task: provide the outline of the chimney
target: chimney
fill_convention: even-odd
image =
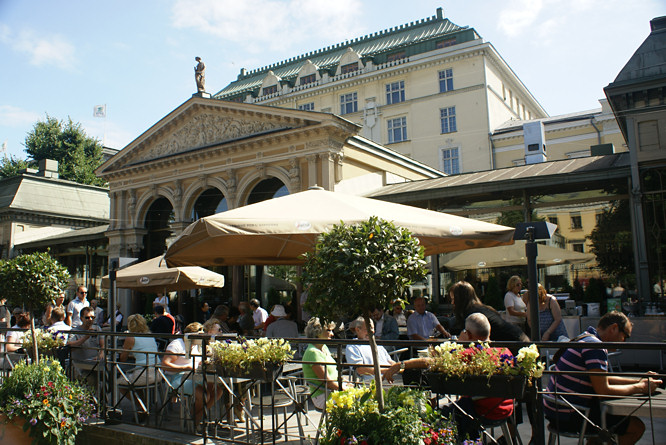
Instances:
[[[544,127],[542,121],[536,121],[532,122],[528,122],[523,125],[525,156],[525,164],[533,164],[545,162],[547,161]]]
[[[443,9],[442,7],[438,7],[436,10],[436,15],[437,19],[443,19]]]
[[[38,161],[38,169],[37,176],[49,178],[57,179],[59,178],[58,169],[58,162],[54,160],[47,159],[43,159]]]

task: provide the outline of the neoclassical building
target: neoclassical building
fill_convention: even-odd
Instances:
[[[263,67],[251,70],[242,69],[237,78],[213,96],[217,99],[338,114],[362,126],[363,136],[449,174],[493,169],[497,167],[490,135],[508,121],[544,118],[549,116],[490,42],[485,41],[473,28],[456,25],[444,16],[442,9],[438,8],[434,16],[342,42]]]
[[[97,170],[97,174],[109,182],[110,204],[110,219],[108,231],[110,258],[131,257],[146,259],[163,253],[170,239],[197,218],[282,195],[305,190],[309,187],[317,185],[327,189],[356,194],[366,193],[388,184],[444,176],[440,172],[360,136],[361,127],[341,117],[331,114],[215,100],[204,93],[195,95],[143,133]]]

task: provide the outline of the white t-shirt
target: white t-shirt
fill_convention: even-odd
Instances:
[[[526,312],[526,306],[521,297],[510,291],[505,294],[504,300],[504,304],[505,308],[512,307],[515,311],[522,312]],[[507,321],[514,324],[524,324],[526,319],[523,317],[521,317],[510,315],[507,310],[506,319]]]
[[[67,313],[70,314],[71,312],[72,327],[74,328],[83,324],[80,318],[80,311],[85,307],[89,306],[89,300],[82,301],[77,297],[68,304],[67,309]]]
[[[182,366],[185,365],[192,365],[192,357],[185,357],[186,352],[185,343],[183,339],[176,339],[169,343],[165,352],[176,356],[176,359],[174,360],[174,364]],[[200,346],[196,345],[191,348],[191,356],[194,356],[194,365],[196,369],[201,361],[201,352],[199,347]],[[171,373],[174,371],[167,371]]]
[[[264,323],[268,317],[268,314],[266,310],[260,307],[253,312],[253,319],[255,327]]]
[[[156,297],[154,300],[154,306],[159,305],[163,306],[165,308],[165,312],[170,314],[169,303],[169,299],[167,295],[163,295],[162,297]]]

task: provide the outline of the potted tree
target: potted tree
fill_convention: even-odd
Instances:
[[[384,408],[382,383],[370,313],[377,306],[386,307],[392,300],[402,296],[406,287],[412,283],[424,279],[426,272],[423,249],[409,231],[372,216],[368,221],[355,225],[336,225],[328,232],[320,236],[313,252],[305,254],[306,262],[303,269],[303,280],[309,291],[309,296],[304,308],[310,313],[326,320],[337,320],[362,314],[368,331],[374,366],[375,381],[377,386],[376,397],[381,412]]]

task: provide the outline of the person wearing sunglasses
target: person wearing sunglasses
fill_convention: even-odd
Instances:
[[[76,298],[69,303],[67,307],[67,318],[66,323],[72,327],[72,328],[76,328],[82,325],[82,321],[80,315],[81,310],[85,307],[89,307],[91,305],[87,299],[88,291],[87,287],[81,285],[77,287]]]
[[[587,348],[567,348],[556,361],[555,370],[562,374],[551,374],[547,391],[552,394],[557,390],[560,397],[575,405],[590,408],[590,419],[598,426],[601,422],[600,398],[587,396],[580,394],[591,394],[599,396],[628,396],[654,392],[663,381],[655,378],[639,378],[608,375],[608,350]],[[631,336],[633,325],[626,315],[613,310],[600,318],[596,329],[592,327],[572,341],[585,343],[625,342]],[[557,425],[557,428],[564,431],[579,432],[585,420],[566,405],[555,404],[548,400],[544,400],[544,413],[547,419]],[[606,425],[613,425],[613,433],[619,435],[619,444],[632,444],[638,442],[646,427],[638,417],[606,415]],[[582,374],[566,374],[574,371],[587,371]],[[562,396],[568,392],[573,395]]]

